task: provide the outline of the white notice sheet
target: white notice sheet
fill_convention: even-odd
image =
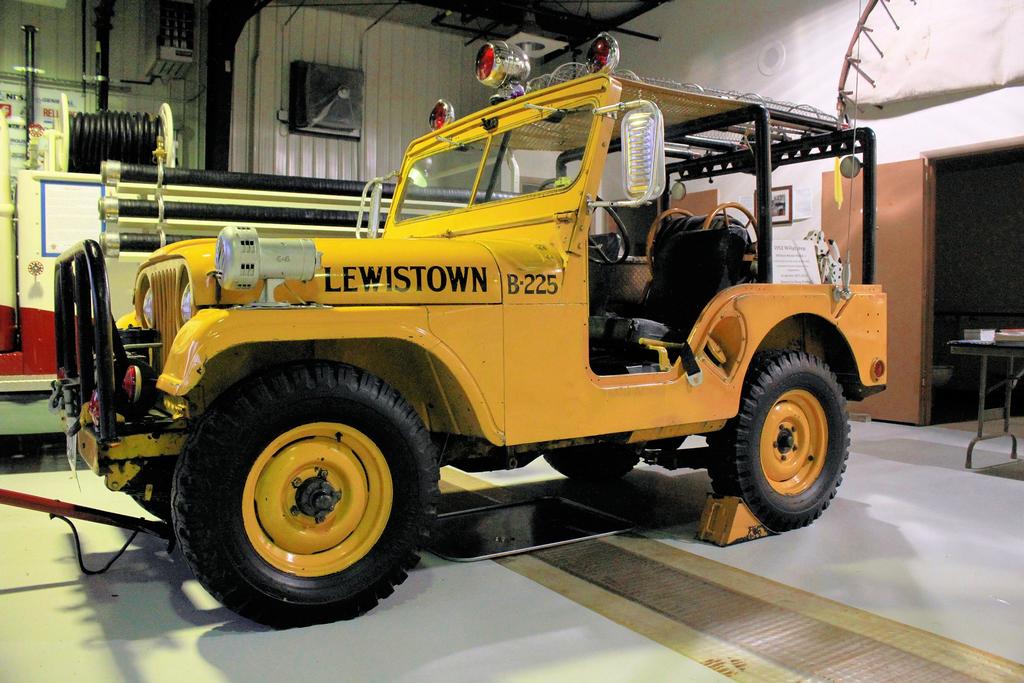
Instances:
[[[772,248],[772,281],[776,283],[821,284],[820,272],[818,266],[814,244],[808,240],[784,240],[778,239],[773,241]]]
[[[102,229],[102,222],[99,217],[98,203],[103,194],[103,186],[99,183],[56,181],[41,181],[42,222],[42,247],[44,256],[57,256],[66,249],[85,239],[98,239]]]

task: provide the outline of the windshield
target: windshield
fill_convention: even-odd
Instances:
[[[554,112],[542,120],[500,133],[492,137],[478,188],[475,204],[480,204],[551,189],[569,187],[579,175],[580,163],[574,163],[560,168],[559,157],[563,151],[582,149],[585,145],[594,116],[588,111]]]
[[[397,221],[475,205],[479,205],[543,191],[568,187],[577,179],[580,167],[578,161],[567,163],[559,156],[570,150],[580,151],[585,147],[594,118],[589,109],[582,111],[560,111],[548,113],[543,119],[516,128],[498,132],[483,140],[461,145],[454,143],[447,148],[416,161],[409,170],[398,209]],[[577,154],[572,157],[577,160],[583,154]]]
[[[398,221],[467,206],[485,148],[487,139],[464,144],[453,144],[447,149],[416,161],[409,171],[398,215]]]

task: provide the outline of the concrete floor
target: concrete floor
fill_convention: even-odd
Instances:
[[[167,555],[155,539],[141,539],[105,576],[80,576],[66,526],[38,513],[0,507],[0,681],[258,681],[267,680],[408,681],[663,681],[745,679],[716,660],[695,659],[667,638],[651,637],[643,619],[609,616],[612,605],[592,602],[570,590],[554,591],[511,562],[450,563],[428,555],[396,593],[370,614],[354,621],[276,632],[238,618],[215,603],[190,576],[179,554]],[[854,423],[850,466],[834,505],[810,528],[723,549],[692,540],[708,483],[705,473],[640,467],[616,485],[584,486],[559,478],[541,460],[515,472],[475,475],[485,496],[489,484],[522,496],[556,492],[638,521],[641,541],[756,581],[771,579],[792,588],[797,601],[823,598],[941,636],[1017,662],[1024,660],[1024,461],[973,473],[961,470],[968,431]],[[65,471],[47,471],[26,457],[16,473],[0,474],[0,486],[138,515],[131,500],[105,491],[100,480],[86,471],[75,480]],[[82,523],[87,565],[102,565],[126,538],[119,530]],[[1003,461],[1008,442],[986,441],[976,451],[977,465]],[[448,478],[464,485],[466,474]]]

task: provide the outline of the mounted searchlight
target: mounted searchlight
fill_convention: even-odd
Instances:
[[[292,280],[308,281],[314,278],[321,264],[322,254],[317,251],[314,241],[308,238],[260,238],[255,228],[244,226],[227,226],[219,232],[215,252],[215,263],[221,285],[224,289],[239,290],[253,289],[260,280]],[[265,290],[265,299],[270,299]]]

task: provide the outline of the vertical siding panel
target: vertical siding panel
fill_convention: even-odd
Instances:
[[[332,12],[329,18],[328,27],[326,35],[318,38],[318,42],[322,44],[323,58],[326,63],[336,65],[348,65],[344,57],[342,45],[340,39],[342,24],[342,15]],[[328,140],[324,146],[324,152],[318,160],[316,171],[318,177],[336,177],[334,171],[339,153],[343,148],[338,140]]]
[[[250,67],[253,51],[254,21],[250,21],[244,28],[235,47],[235,78],[240,83],[249,83],[250,77]],[[231,129],[247,131],[250,112],[250,99],[246,88],[233,88],[232,92],[231,115]],[[253,145],[231,145],[230,152],[229,167],[235,169],[247,169],[254,150]]]
[[[307,7],[298,10],[286,29],[283,24],[295,7],[269,7],[263,10],[255,93],[255,115],[253,139],[247,137],[249,96],[246,72],[253,38],[247,28],[236,52],[235,94],[232,121],[232,167],[243,171],[251,153],[255,172],[353,179],[365,179],[398,168],[408,141],[424,133],[429,106],[440,97],[451,100],[458,115],[466,115],[486,101],[486,91],[474,81],[470,65],[477,45],[465,47],[460,36],[381,21],[365,37],[363,62],[359,61],[359,42],[373,19]],[[288,65],[296,59],[364,70],[362,139],[358,141],[292,134],[276,120],[277,111],[287,107]]]
[[[372,60],[377,66],[377,72],[374,84],[374,95],[377,112],[373,136],[375,149],[373,156],[369,158],[368,177],[376,176],[384,172],[381,166],[381,156],[387,148],[387,130],[390,124],[388,117],[389,109],[384,93],[389,92],[390,86],[389,72],[390,66],[386,51],[383,37],[385,32],[383,27],[378,27],[382,30],[375,30],[367,35],[366,46],[368,60]]]
[[[255,170],[281,174],[288,174],[288,140],[280,134],[280,124],[277,120],[277,110],[282,102],[286,101],[286,78],[287,60],[282,58],[285,48],[285,40],[283,24],[286,18],[287,8],[274,8],[271,12],[271,20],[266,31],[260,30],[266,37],[263,44],[267,49],[265,67],[262,72],[261,84],[265,83],[267,87],[263,92],[260,102],[262,113],[255,125],[261,132],[258,136],[264,146],[267,165]],[[236,82],[233,87],[239,87]]]
[[[361,30],[356,40],[356,51],[362,41],[364,57],[361,66],[364,70],[364,118],[361,137],[359,164],[359,173],[361,178],[366,179],[373,177],[373,165],[370,160],[375,158],[377,147],[377,132],[379,116],[379,102],[377,98],[377,93],[379,81],[379,65],[378,61],[369,57],[372,47],[373,33],[365,34]]]

